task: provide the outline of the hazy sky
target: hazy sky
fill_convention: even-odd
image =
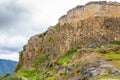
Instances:
[[[102,0],[0,0],[0,59],[8,59],[18,61],[18,53],[21,49],[22,51],[22,46],[26,44],[27,40],[32,36],[36,34],[38,34],[45,31],[49,26],[54,25],[58,22],[58,20],[62,15],[66,14],[68,10],[77,6],[78,5],[83,5],[88,2],[93,1],[104,1]],[[114,0],[115,1],[120,2],[120,0]]]

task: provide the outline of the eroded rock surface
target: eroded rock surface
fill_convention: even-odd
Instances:
[[[68,50],[76,48],[80,48],[93,47],[97,45],[106,44],[113,41],[120,41],[120,3],[112,2],[107,2],[103,1],[105,2],[92,2],[87,4],[83,6],[78,6],[72,9],[64,16],[60,18],[58,23],[54,26],[50,27],[47,31],[41,34],[38,34],[30,38],[30,39],[26,45],[25,45],[23,50],[20,55],[20,61],[16,69],[16,70],[20,68],[20,69],[27,70],[35,70],[35,69],[39,70],[43,69],[47,66],[54,66],[56,65],[54,60],[58,57],[66,53]],[[120,72],[113,67],[112,65],[108,64],[104,61],[95,61],[94,63],[94,59],[92,59],[93,61],[93,63],[89,64],[89,66],[84,69],[86,70],[82,69],[85,71],[80,71],[81,74],[84,74],[84,76],[89,77],[103,74],[107,74],[108,72],[105,68],[104,70],[105,67],[111,69],[110,72],[115,75],[119,75]],[[71,67],[70,69],[69,66],[65,68],[66,70],[66,74],[70,73]],[[61,69],[60,65],[55,68],[57,69]],[[84,51],[86,52],[85,50],[83,50],[80,55],[84,54]],[[96,58],[96,56],[87,57],[89,58]],[[78,77],[73,77],[77,79],[72,79],[75,80],[79,79],[79,75]],[[88,50],[87,49],[87,54],[88,53],[92,52]],[[89,62],[90,59],[87,61]],[[85,59],[85,58],[86,57],[82,58]]]

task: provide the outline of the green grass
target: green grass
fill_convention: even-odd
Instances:
[[[112,44],[120,45],[120,41],[114,41],[112,42],[109,43]]]
[[[40,80],[54,80],[54,75],[56,74],[54,70],[47,70],[47,72],[46,73],[42,73],[40,76]]]
[[[91,80],[95,80],[104,79],[120,79],[120,76],[107,75],[100,75],[102,76],[98,76]]]
[[[17,72],[19,74],[29,79],[29,80],[36,80],[38,78],[42,79],[42,80],[46,80],[48,78],[48,80],[52,79],[50,78],[50,79],[46,76],[48,74],[50,75],[53,76],[55,74],[55,71],[49,67],[46,67],[44,69],[42,69],[42,71],[38,70],[37,67],[36,70],[22,70],[22,69],[19,69]],[[49,54],[43,54],[37,57],[36,60],[33,62],[34,66],[38,66],[40,64],[41,65],[43,63],[43,64],[46,64],[45,66],[47,66],[48,63],[47,62],[49,62]],[[46,61],[48,61],[46,62]],[[48,72],[46,73],[46,72]]]
[[[4,77],[2,76],[0,76],[0,80],[3,80]]]
[[[106,51],[106,54],[102,54],[100,55],[104,57],[102,58],[109,59],[120,59],[120,52],[119,54],[120,51],[116,51],[110,50],[112,51]]]
[[[120,69],[120,50],[108,50],[108,52],[107,50],[105,54],[100,54],[101,58],[102,59],[107,60],[118,69]]]
[[[45,80],[54,80],[54,78],[53,77],[49,77]]]
[[[49,61],[49,54],[42,54],[36,58],[34,62],[33,60],[33,66],[36,67],[41,63],[44,63],[46,60]]]
[[[120,60],[113,60],[109,62],[114,65],[116,68],[120,70]]]
[[[67,53],[59,57],[58,57],[56,62],[58,63],[56,64],[60,64],[63,65],[61,64],[65,65],[69,63],[70,61],[70,57],[77,52],[77,48],[67,51]]]
[[[36,80],[39,76],[39,74],[43,71],[30,70],[24,70],[20,69],[16,72],[19,74],[29,79],[30,80]]]
[[[9,74],[4,75],[6,76],[0,76],[0,80],[22,80],[22,78],[18,76]]]
[[[60,75],[65,75],[66,74],[64,69],[61,70],[57,73]]]

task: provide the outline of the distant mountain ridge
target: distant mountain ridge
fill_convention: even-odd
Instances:
[[[15,61],[8,60],[0,59],[0,75],[6,75],[4,74],[9,73],[13,74],[14,72],[14,66],[18,63]]]

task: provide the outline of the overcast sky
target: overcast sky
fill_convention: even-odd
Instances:
[[[88,2],[91,1],[95,1],[93,0],[0,0],[0,59],[8,59],[18,61],[18,53],[27,42],[28,39],[32,36],[39,33],[43,32],[50,26],[55,25],[58,21],[58,20],[62,15],[66,14],[66,12],[70,9],[75,7],[78,5],[83,5]],[[120,0],[115,0],[118,2],[120,2]],[[97,1],[99,0],[95,0]],[[112,1],[114,0],[110,0]]]

